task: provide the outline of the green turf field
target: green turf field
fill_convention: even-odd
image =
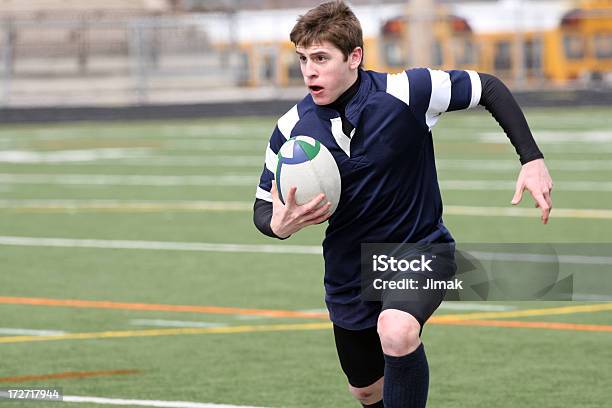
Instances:
[[[322,259],[316,252],[324,233],[324,226],[312,227],[283,242],[267,239],[253,228],[251,207],[274,117],[132,123],[84,123],[0,127],[0,387],[59,387],[73,400],[65,406],[103,406],[83,401],[88,397],[244,405],[262,407],[359,407],[347,392],[323,309]],[[609,242],[612,228],[612,123],[609,108],[531,109],[525,112],[555,180],[554,207],[549,225],[543,226],[529,196],[525,196],[518,212],[508,213],[519,162],[505,136],[486,112],[450,113],[434,129],[439,175],[446,211],[445,222],[459,242]],[[462,324],[445,324],[443,319],[427,326],[423,333],[431,369],[430,407],[608,407],[612,377],[612,302],[500,302],[445,304],[435,316],[458,315]],[[14,403],[14,406],[57,407],[58,403]],[[275,254],[267,244],[290,252]]]

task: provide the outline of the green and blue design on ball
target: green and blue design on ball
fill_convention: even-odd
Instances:
[[[291,138],[285,143],[277,155],[278,159],[278,163],[277,165],[275,179],[280,200],[285,204],[280,184],[282,165],[292,165],[301,164],[312,160],[316,157],[320,150],[321,146],[320,142],[318,140],[308,137],[308,139],[314,140],[314,146],[307,141],[298,139],[299,135]],[[287,145],[293,146],[291,150],[293,156],[289,157],[282,156],[282,149]]]
[[[277,162],[275,176],[276,187],[280,200],[285,204],[285,198],[292,186],[297,187],[295,199],[298,205],[305,204],[320,194],[325,194],[325,200],[320,205],[328,201],[331,203],[330,212],[333,213],[337,207],[340,199],[341,189],[341,177],[335,158],[324,144],[314,138],[302,135],[288,139],[281,147],[277,156]]]

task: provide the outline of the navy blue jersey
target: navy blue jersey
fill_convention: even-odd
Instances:
[[[476,106],[480,100],[481,86],[479,75],[472,71],[441,71],[419,68],[392,75],[363,70],[358,91],[346,108],[346,118],[355,128],[352,135],[343,134],[341,119],[336,110],[316,105],[309,94],[279,119],[267,147],[265,164],[256,193],[256,198],[272,201],[270,191],[280,147],[290,137],[304,135],[317,139],[328,148],[338,165],[342,181],[340,202],[328,225],[323,243],[326,300],[332,321],[339,326],[353,330],[375,326],[379,308],[360,299],[360,244],[365,243],[383,243],[452,242],[452,238],[442,221],[442,203],[437,178],[431,130],[442,113]]]

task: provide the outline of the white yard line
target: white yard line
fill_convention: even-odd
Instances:
[[[542,130],[534,132],[536,141],[540,144],[574,144],[578,143],[589,144],[605,144],[612,141],[612,131],[610,130],[569,131],[557,130]],[[479,136],[479,141],[489,143],[501,143],[506,144],[508,140],[504,140],[503,133],[497,132],[482,132]]]
[[[165,147],[172,149],[185,149],[191,151],[203,150],[204,151],[233,151],[256,152],[265,152],[266,141],[260,140],[227,140],[223,139],[209,140],[193,140],[170,140],[165,143]]]
[[[521,166],[519,160],[489,160],[467,159],[437,159],[436,164],[437,168],[443,170],[465,170],[497,172],[519,171]],[[608,160],[553,160],[547,160],[547,166],[550,170],[567,171],[583,171],[608,170],[612,171],[612,161]]]
[[[442,190],[452,190],[467,191],[476,190],[480,191],[503,190],[509,190],[513,191],[515,186],[515,181],[509,180],[440,180],[440,186]],[[555,190],[560,191],[580,191],[607,192],[612,191],[612,182],[602,181],[559,181],[555,183]]]
[[[180,242],[142,241],[84,239],[49,238],[0,236],[0,245],[13,246],[42,247],[90,248],[105,249],[159,250],[182,251],[245,253],[276,253],[293,254],[322,255],[322,246],[290,245],[265,245]],[[612,265],[612,257],[573,255],[563,255],[553,256],[546,254],[495,252],[467,250],[468,253],[482,260],[513,261],[543,263],[558,261],[563,264],[594,265]]]
[[[72,160],[60,160],[56,157],[51,156],[43,157],[29,156],[8,158],[0,154],[0,162],[23,163],[33,163],[51,165],[117,165],[134,167],[138,166],[155,167],[161,166],[184,167],[264,167],[263,155],[178,155],[156,155],[134,154],[123,157],[115,157],[107,156],[91,157],[74,155]],[[435,164],[439,170],[453,170],[482,171],[503,173],[519,171],[521,163],[517,160],[460,159],[438,159]],[[602,171],[612,171],[612,160],[553,160],[547,161],[547,166],[550,170],[579,172]]]
[[[244,321],[245,320],[249,321],[254,320],[262,320],[269,319],[269,317],[267,316],[257,315],[253,315],[237,314],[239,315],[234,315],[235,320],[240,320]],[[328,310],[325,308],[317,308],[313,309],[303,309],[297,310],[298,312],[309,313],[328,313]]]
[[[448,310],[478,311],[505,311],[514,310],[518,307],[508,305],[486,304],[464,302],[452,301],[443,301],[439,307],[439,309]]]
[[[263,167],[264,163],[262,156],[237,156],[228,155],[224,156],[214,155],[187,156],[177,155],[153,155],[146,153],[149,149],[97,149],[96,151],[90,150],[86,151],[80,150],[61,152],[7,151],[0,152],[0,163],[25,164],[41,164],[58,166],[75,165],[79,166],[88,165],[99,165],[145,166],[149,167],[164,166],[195,167],[201,166],[210,167]],[[127,150],[123,154],[121,150]]]
[[[152,149],[144,148],[99,148],[97,149],[88,149],[70,150],[48,151],[14,150],[10,150],[0,151],[0,163],[25,163],[29,164],[48,163],[58,164],[88,162],[113,159],[121,159],[139,157],[146,157]]]
[[[45,184],[68,185],[129,185],[152,186],[173,186],[178,187],[191,185],[196,186],[251,186],[255,189],[258,179],[257,174],[183,175],[120,175],[98,174],[18,174],[0,173],[0,183],[13,184]],[[440,185],[443,190],[477,190],[481,191],[502,190],[514,191],[515,182],[511,180],[441,180]],[[612,182],[604,181],[560,181],[555,184],[556,189],[562,191],[581,191],[608,192],[612,191]]]
[[[612,257],[596,256],[568,255],[551,255],[543,254],[521,253],[492,252],[467,250],[467,252],[475,257],[479,260],[506,261],[515,262],[550,263],[558,262],[562,264],[593,265],[612,265]]]
[[[112,162],[112,164],[117,164],[131,166],[149,166],[147,167],[164,166],[195,167],[205,166],[208,167],[263,167],[264,163],[262,156],[220,156],[214,155],[203,156],[151,156],[144,158],[137,158],[123,159]]]
[[[82,174],[0,174],[0,183],[17,184],[45,184],[68,185],[117,185],[162,186],[182,187],[190,185],[201,186],[251,186],[255,189],[258,179],[257,175],[211,175],[207,176],[193,175],[180,176],[176,175],[161,175],[157,176],[143,175],[108,175],[92,174],[88,175]]]
[[[13,130],[0,130],[0,140],[30,139],[41,140],[92,139],[96,138],[129,140],[134,139],[161,140],[169,138],[193,138],[197,139],[218,138],[237,138],[251,140],[255,139],[254,135],[265,135],[271,132],[273,125],[269,126],[258,125],[245,127],[239,124],[229,126],[216,124],[188,125],[181,123],[178,127],[174,125],[163,125],[155,126],[155,136],[143,135],[140,127],[109,126],[95,128],[95,135],[90,126],[76,127],[72,128],[68,127],[37,129],[22,129],[16,137]],[[144,126],[145,131],[150,129],[150,126]],[[137,128],[141,133],[133,133]]]
[[[524,217],[536,217],[540,215],[540,210],[533,208],[509,207],[467,206],[444,205],[444,211],[445,215],[473,216],[485,216]],[[600,219],[612,219],[612,210],[604,209],[583,209],[561,208],[553,208],[551,215],[552,218]]]
[[[29,336],[45,336],[62,335],[67,333],[65,331],[51,330],[37,330],[33,329],[13,328],[0,328],[0,335],[24,335]]]
[[[166,327],[184,327],[197,328],[216,327],[220,327],[227,326],[227,323],[207,322],[185,321],[172,320],[154,319],[133,319],[129,321],[130,325],[139,326]]]
[[[612,301],[612,296],[608,295],[600,294],[589,294],[577,293],[573,293],[572,296],[572,300],[577,301]]]
[[[609,155],[612,151],[612,145],[600,143],[587,143],[577,142],[573,144],[549,144],[543,149],[547,153],[553,153],[567,156],[595,154],[602,154]]]
[[[238,405],[234,405],[207,403],[180,401],[144,400],[108,398],[85,396],[63,396],[63,402],[83,403],[87,403],[107,405],[132,406],[157,407],[168,408],[264,408],[260,407]]]
[[[84,248],[117,249],[158,250],[181,251],[214,252],[247,253],[275,253],[298,254],[313,254],[322,255],[322,250],[321,246],[282,245],[259,245],[182,242],[138,241],[116,240],[76,239],[52,238],[19,237],[9,236],[0,236],[0,245],[17,246]]]
[[[253,202],[227,201],[177,201],[177,200],[165,201],[100,200],[102,199],[88,200],[42,199],[27,199],[23,200],[15,199],[0,199],[0,209],[43,210],[60,211],[96,210],[151,211],[178,211],[182,210],[199,211],[252,211],[253,206]]]

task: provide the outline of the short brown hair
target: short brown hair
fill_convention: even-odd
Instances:
[[[308,47],[316,43],[328,41],[342,51],[346,60],[351,52],[357,47],[363,48],[363,37],[360,23],[350,8],[342,0],[337,0],[324,3],[310,10],[304,15],[300,16],[297,21],[290,34],[290,40],[297,46]]]

